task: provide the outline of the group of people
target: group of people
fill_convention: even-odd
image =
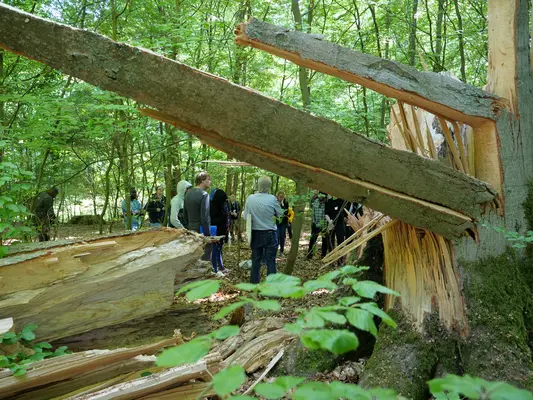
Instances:
[[[211,176],[205,172],[200,172],[196,177],[194,186],[186,180],[180,181],[177,186],[177,195],[170,200],[169,226],[177,228],[186,228],[208,236],[215,236],[219,238],[206,247],[202,260],[211,263],[214,272],[219,278],[229,271],[224,266],[222,254],[224,244],[231,238],[240,237],[240,231],[237,222],[241,213],[241,207],[234,194],[228,197],[224,190],[217,188],[211,188]],[[259,283],[261,263],[267,264],[267,274],[276,273],[276,256],[284,254],[287,233],[292,238],[291,224],[294,214],[283,191],[278,192],[276,197],[270,193],[272,182],[268,176],[262,176],[257,183],[257,191],[248,197],[242,215],[251,224],[250,243],[252,254],[252,265],[250,279],[251,283]],[[311,235],[307,256],[308,260],[312,258],[318,237],[322,235],[322,257],[353,233],[346,219],[363,213],[360,205],[329,196],[322,192],[315,192],[310,202],[312,213]],[[166,201],[162,187],[158,187],[144,207],[140,203],[135,188],[130,191],[129,210],[131,214],[132,230],[140,229],[145,212],[149,215],[150,227],[160,227],[164,225]],[[39,241],[50,241],[50,226],[54,220],[53,201],[59,190],[54,187],[38,195],[34,204],[34,215],[38,225]],[[125,224],[127,224],[127,205],[125,200],[121,203]]]

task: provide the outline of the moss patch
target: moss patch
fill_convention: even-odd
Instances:
[[[431,379],[438,360],[438,355],[432,342],[428,341],[415,331],[409,318],[397,310],[390,310],[389,315],[396,321],[398,328],[394,329],[384,324],[381,325],[374,352],[368,361],[360,384],[366,387],[385,387],[394,389],[404,396],[413,399],[428,399],[427,380]]]
[[[524,269],[526,260],[518,257],[514,251],[508,249],[506,253],[477,262],[463,265],[465,279],[464,288],[467,311],[470,325],[470,335],[462,345],[463,365],[466,373],[490,380],[503,380],[514,383],[522,387],[533,388],[533,368],[526,321],[530,320],[533,311],[531,293],[521,273]]]
[[[319,350],[310,350],[304,347],[298,339],[287,347],[282,359],[273,372],[273,374],[278,376],[285,375],[308,377],[314,375],[318,372],[323,372],[332,370],[339,362],[342,358],[327,351]]]

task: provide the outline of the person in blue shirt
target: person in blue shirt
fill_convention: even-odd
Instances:
[[[276,221],[280,217],[284,217],[284,212],[275,196],[269,193],[272,183],[271,178],[264,176],[258,179],[258,192],[249,196],[246,201],[243,217],[246,219],[251,218],[252,233],[251,237],[252,263],[250,283],[259,283],[260,279],[260,274],[261,258],[264,256],[267,266],[267,274],[272,274],[276,273],[276,256],[278,245],[278,238]]]
[[[142,221],[142,206],[137,197],[137,191],[133,188],[130,192],[130,208],[132,224],[132,231],[134,232],[141,227]],[[123,200],[121,206],[122,210],[122,214],[124,218],[125,226],[127,230],[128,228],[126,209],[126,200]]]

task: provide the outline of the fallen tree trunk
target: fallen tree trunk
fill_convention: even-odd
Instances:
[[[174,229],[164,229],[94,240],[89,242],[36,250],[12,255],[0,260],[0,292],[0,314],[13,317],[16,325],[21,327],[30,323],[38,324],[36,334],[39,339],[48,341],[135,319],[154,315],[170,307],[174,297],[174,283],[177,275],[183,272],[200,257],[203,246],[203,238],[196,234]]]
[[[71,28],[27,14],[5,5],[0,5],[0,47],[45,63],[104,89],[113,91],[159,109],[160,113],[146,113],[151,116],[167,121],[235,157],[346,199],[365,203],[371,207],[416,226],[425,227],[448,237],[456,237],[474,226],[473,221],[481,216],[482,206],[494,200],[496,193],[488,185],[430,160],[407,152],[395,150],[356,134],[331,121],[315,117],[252,91],[144,50],[115,42],[94,33]],[[324,151],[323,139],[326,135],[333,151]],[[166,76],[164,88],[160,81],[160,76]]]
[[[384,95],[422,108],[435,114],[443,116],[451,120],[464,122],[472,126],[480,126],[495,120],[502,106],[503,99],[475,87],[432,72],[420,72],[413,68],[394,61],[363,53],[329,42],[317,36],[269,24],[253,18],[249,22],[240,24],[236,29],[236,43],[245,46],[250,46],[289,60],[298,65],[331,75],[367,87]]]

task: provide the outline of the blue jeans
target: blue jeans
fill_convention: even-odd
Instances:
[[[287,224],[278,224],[277,227],[278,239],[280,251],[282,254],[284,251],[286,239]]]
[[[219,269],[223,271],[225,269],[223,264],[222,253],[222,248],[224,243],[222,239],[220,242],[213,243],[212,246],[211,259],[213,267],[215,274]]]
[[[162,224],[159,222],[154,222],[156,223],[150,222],[150,227],[162,227]]]
[[[267,274],[276,274],[276,256],[278,245],[277,231],[271,230],[259,231],[261,230],[253,230],[252,233],[251,247],[252,251],[252,266],[250,278],[251,283],[260,283],[260,274],[261,258],[264,257],[267,265]]]

